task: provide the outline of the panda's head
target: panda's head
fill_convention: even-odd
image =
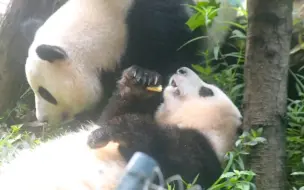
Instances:
[[[184,67],[177,70],[177,71],[170,79],[168,86],[164,89],[163,96],[164,101],[159,107],[155,115],[156,121],[162,125],[166,125],[177,126],[183,128],[192,128],[197,130],[203,134],[208,138],[220,161],[223,163],[225,154],[231,150],[236,139],[238,130],[240,129],[242,116],[239,110],[225,93],[216,86],[205,82],[193,71],[188,68]]]
[[[196,128],[203,131],[213,129],[218,129],[222,130],[226,128],[231,131],[230,127],[237,129],[241,124],[242,115],[238,109],[226,94],[216,86],[205,82],[192,70],[186,67],[182,67],[170,78],[168,86],[164,90],[163,94],[164,98],[164,102],[160,106],[156,113],[156,118],[158,122],[165,124],[171,124],[183,127],[184,126]]]
[[[28,52],[28,57],[26,61],[26,76],[30,86],[34,92],[35,96],[35,100],[36,116],[39,121],[45,121],[51,124],[56,124],[73,118],[80,113],[86,112],[94,107],[99,108],[98,103],[105,99],[105,94],[110,94],[112,89],[107,88],[115,85],[115,79],[107,76],[116,71],[126,47],[127,28],[125,19],[128,10],[134,0],[130,0],[120,3],[116,0],[107,2],[96,0],[72,0],[67,2],[48,18],[38,29],[35,33],[34,38]]]
[[[98,73],[91,72],[89,69],[83,68],[79,65],[75,64],[64,49],[58,46],[57,46],[43,44],[36,47],[35,52],[37,54],[31,54],[26,61],[26,73],[27,79],[35,95],[36,112],[36,116],[39,121],[47,121],[51,123],[57,123],[71,118],[76,114],[93,106],[101,97],[102,91],[102,87],[100,84]]]

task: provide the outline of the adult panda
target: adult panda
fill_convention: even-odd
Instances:
[[[142,151],[148,153],[160,163],[160,167],[167,177],[173,174],[179,174],[187,181],[192,181],[199,171],[200,174],[198,180],[199,184],[207,188],[221,175],[222,170],[219,161],[223,152],[228,150],[233,143],[234,134],[229,132],[235,131],[240,122],[241,115],[238,110],[228,97],[216,86],[205,83],[191,70],[187,68],[181,68],[171,78],[169,84],[164,90],[164,101],[155,112],[156,123],[148,111],[142,112],[145,108],[152,109],[153,104],[153,94],[146,92],[139,83],[135,81],[134,67],[130,67],[124,74],[118,85],[118,91],[114,94],[102,117],[110,119],[104,123],[99,123],[100,126],[90,125],[77,132],[72,132],[44,143],[34,149],[21,152],[16,158],[3,168],[0,174],[0,189],[11,190],[59,190],[110,190],[114,190],[122,174],[127,161],[133,151]],[[140,102],[137,109],[129,104],[134,105],[134,101]],[[110,141],[114,142],[104,147],[96,148],[105,144]],[[146,71],[151,76],[158,76],[156,73]],[[90,149],[86,142],[91,146],[95,149]]]
[[[188,41],[206,33],[199,29],[191,31],[185,23],[190,17],[193,10],[182,4],[193,4],[195,0],[114,0],[69,0],[43,23],[36,32],[32,43],[29,49],[26,64],[26,74],[27,80],[35,95],[36,118],[40,121],[46,121],[51,124],[68,120],[77,116],[88,116],[81,119],[95,120],[101,112],[103,100],[107,101],[115,86],[115,73],[132,65],[138,65],[159,72],[162,76],[167,76],[181,66],[189,66],[201,62],[202,58],[197,52],[214,46],[211,42],[207,44],[201,41],[194,41],[178,51],[178,48]],[[230,21],[234,20],[236,16],[236,10],[224,7],[230,6],[227,0],[221,0],[221,8],[218,15],[219,22],[215,22],[208,31],[208,35],[218,34],[214,37],[223,41],[226,32],[220,32],[227,24],[220,22],[221,20]],[[31,23],[25,26],[32,27]],[[37,21],[33,24],[37,27]]]

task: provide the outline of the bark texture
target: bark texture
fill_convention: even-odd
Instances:
[[[21,87],[26,84],[25,74],[24,70],[24,66],[27,54],[28,48],[30,44],[21,33],[20,27],[23,22],[29,18],[37,18],[45,20],[62,4],[62,0],[12,0],[9,5],[8,9],[1,22],[0,35],[0,115],[10,107],[19,97],[21,93]]]
[[[264,137],[267,138],[267,144],[258,146],[252,154],[249,160],[249,167],[257,174],[256,179],[257,190],[276,190],[287,189],[286,185],[285,164],[285,118],[287,102],[287,84],[290,44],[292,28],[292,0],[247,0],[248,14],[248,33],[246,53],[246,58],[244,72],[246,85],[244,95],[244,125],[245,129],[263,127],[264,129]]]

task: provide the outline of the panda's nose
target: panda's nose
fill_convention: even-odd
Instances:
[[[181,68],[177,70],[177,74],[179,74],[183,75],[187,74],[187,72],[185,68]]]

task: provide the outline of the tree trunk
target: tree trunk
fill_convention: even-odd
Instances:
[[[244,125],[245,129],[263,127],[264,131],[264,135],[268,142],[264,145],[259,145],[250,156],[249,167],[257,174],[256,179],[257,190],[273,190],[286,189],[285,160],[285,118],[287,102],[287,83],[290,45],[292,26],[292,0],[249,0],[247,5],[248,9],[248,33],[245,65],[244,72],[245,81],[244,104]]]
[[[21,33],[20,26],[24,21],[31,17],[38,18],[42,20],[46,20],[58,6],[61,6],[56,3],[62,3],[58,0],[12,0],[8,6],[8,9],[2,20],[1,24],[0,33],[0,115],[10,107],[19,97],[21,93],[21,87],[26,84],[24,66],[27,54],[28,48],[30,44]]]

